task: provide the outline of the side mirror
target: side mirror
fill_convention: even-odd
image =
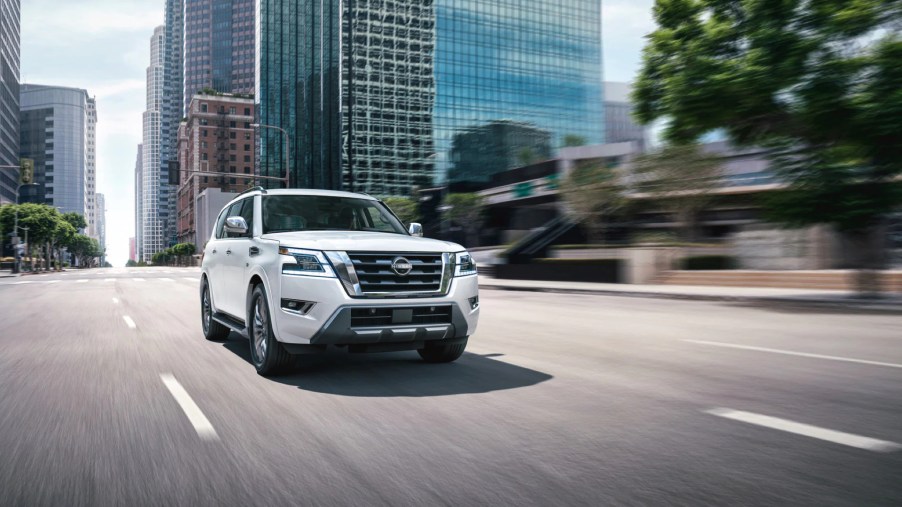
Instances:
[[[423,235],[423,229],[421,223],[410,223],[409,228],[409,233],[411,236],[422,237]]]
[[[240,216],[233,216],[227,218],[225,222],[224,227],[225,232],[230,234],[245,235],[248,230],[248,226],[244,218]]]

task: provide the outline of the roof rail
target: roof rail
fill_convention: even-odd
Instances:
[[[266,193],[266,189],[261,186],[257,186],[248,189],[238,194],[238,196],[244,195],[244,194],[256,191],[260,191],[264,194]]]

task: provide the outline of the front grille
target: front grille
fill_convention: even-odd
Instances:
[[[421,293],[438,292],[441,287],[443,272],[442,254],[390,253],[373,253],[347,252],[347,256],[351,261],[360,285],[360,289],[364,294],[371,293]],[[392,264],[397,257],[402,257],[408,260],[411,266],[410,272],[405,275],[399,275],[392,270]]]
[[[399,307],[389,307],[351,308],[351,327],[357,328],[362,327],[373,327],[416,324],[424,325],[433,324],[451,324],[451,308],[448,304],[443,306]]]

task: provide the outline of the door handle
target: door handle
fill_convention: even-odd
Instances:
[[[252,256],[258,255],[260,252],[258,247],[254,246],[253,246],[249,248],[249,255]]]
[[[229,248],[226,252],[227,255],[231,255],[231,253],[232,253],[230,249]]]

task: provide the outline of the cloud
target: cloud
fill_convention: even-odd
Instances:
[[[641,52],[645,42],[645,36],[656,28],[651,12],[655,0],[605,0],[602,4],[602,30],[604,50],[605,79],[611,81],[633,81],[638,73],[641,62]]]
[[[124,32],[150,32],[155,27],[163,23],[163,2],[95,1],[67,1],[39,0],[22,3],[22,31],[46,32],[55,36],[42,38],[46,44],[56,44],[86,36],[102,36]]]

